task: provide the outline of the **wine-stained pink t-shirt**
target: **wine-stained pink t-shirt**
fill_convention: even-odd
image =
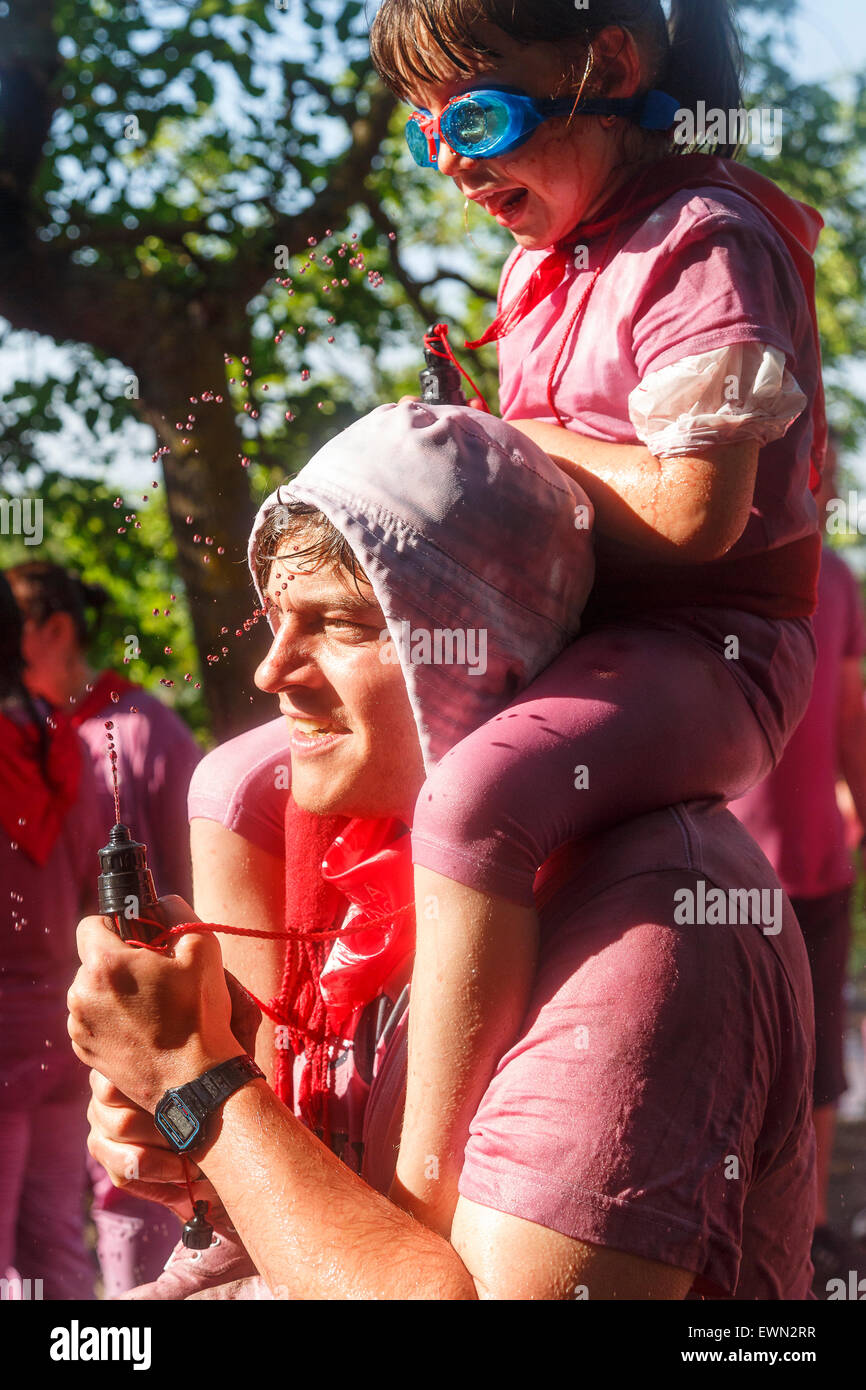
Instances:
[[[645,815],[596,838],[585,859],[569,846],[548,863],[538,881],[542,945],[535,984],[519,1038],[502,1058],[471,1125],[460,1184],[463,1197],[575,1238],[694,1272],[693,1296],[804,1300],[809,1296],[816,1179],[812,1122],[813,1004],[807,954],[793,910],[762,853],[723,806],[692,803]],[[406,1043],[404,1017],[378,1061],[367,1112],[364,1175],[386,1192],[399,1140]],[[724,892],[726,922],[711,921],[721,913],[712,891]],[[759,898],[730,900],[730,890],[758,890]]]
[[[188,819],[201,818],[215,821],[277,858],[283,858],[285,834],[284,824],[290,784],[291,762],[288,744],[289,734],[285,718],[281,716],[217,746],[204,757],[193,774],[188,795]]]
[[[113,792],[110,763],[107,753],[105,722],[111,720],[114,726],[112,734],[117,752],[121,821],[129,826],[134,836],[147,845],[148,861],[158,893],[191,897],[191,872],[186,801],[191,774],[203,754],[188,727],[174,711],[143,689],[135,686],[122,691],[117,703],[108,702],[99,713],[83,721],[77,730],[88,747],[96,777],[97,810],[104,828],[103,845],[114,822]]]
[[[0,1111],[32,1109],[48,1096],[70,1099],[87,1092],[87,1073],[73,1052],[68,1038],[66,995],[80,965],[76,944],[76,926],[82,916],[97,909],[98,850],[108,836],[96,810],[95,776],[82,746],[82,768],[77,794],[44,866],[37,865],[7,832],[0,827],[0,1022]],[[0,795],[5,790],[0,775]],[[30,722],[22,712],[21,722]]]
[[[507,420],[530,419],[558,423],[548,401],[548,383],[562,346],[553,380],[554,402],[568,428],[596,439],[631,445],[640,443],[629,415],[628,397],[647,375],[688,357],[731,345],[755,342],[778,349],[810,404],[782,439],[761,448],[752,514],[743,535],[724,559],[704,566],[648,567],[646,557],[601,538],[594,601],[614,611],[667,607],[690,601],[743,608],[770,617],[810,616],[814,598],[813,550],[817,514],[809,490],[813,403],[820,375],[806,291],[788,250],[767,219],[748,200],[728,189],[709,188],[677,192],[649,215],[626,221],[618,232],[589,239],[562,284],[499,342],[501,414]],[[503,300],[510,303],[547,252],[514,252],[505,268]],[[576,323],[574,316],[599,267],[604,267]],[[794,604],[778,602],[786,594],[800,595]],[[744,583],[744,560],[749,560],[750,583]],[[798,550],[771,557],[797,541]]]
[[[746,796],[732,803],[731,808],[767,854],[787,892],[793,897],[820,897],[850,885],[854,875],[835,789],[839,768],[839,696],[843,662],[862,658],[866,652],[866,626],[858,582],[842,558],[825,545],[819,581],[819,605],[813,621],[818,653],[812,696],[804,718],[794,732],[776,769]]]

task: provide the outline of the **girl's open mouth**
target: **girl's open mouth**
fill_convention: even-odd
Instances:
[[[523,188],[513,190],[504,198],[500,200],[495,210],[491,209],[493,215],[499,224],[507,227],[517,220],[525,208],[528,197],[528,189]]]
[[[524,188],[516,188],[500,192],[489,192],[474,196],[473,200],[478,202],[488,214],[502,225],[507,226],[513,218],[519,215],[523,208],[528,197],[528,190]]]

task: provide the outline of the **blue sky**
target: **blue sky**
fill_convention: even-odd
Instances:
[[[796,66],[805,75],[813,79],[866,68],[866,6],[862,0],[802,0],[802,13],[793,27],[801,47]]]

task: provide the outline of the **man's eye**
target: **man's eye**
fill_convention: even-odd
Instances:
[[[336,631],[342,635],[361,638],[365,637],[372,631],[371,627],[352,620],[329,618],[325,618],[325,628]]]

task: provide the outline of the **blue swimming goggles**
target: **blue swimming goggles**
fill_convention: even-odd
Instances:
[[[448,103],[437,120],[424,108],[414,111],[407,123],[406,140],[415,162],[425,168],[437,167],[441,137],[458,156],[477,159],[498,157],[520,147],[541,124],[554,117],[581,114],[616,115],[632,119],[644,129],[667,130],[674,124],[680,104],[676,99],[658,90],[633,98],[587,100],[578,103],[572,98],[537,100],[515,89],[477,89],[457,96]]]

